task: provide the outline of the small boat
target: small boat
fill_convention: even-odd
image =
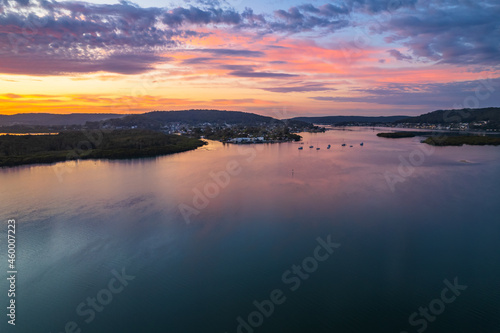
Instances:
[[[298,147],[298,150],[303,150],[303,147]]]
[[[330,149],[331,147],[330,143],[327,147],[327,149]]]
[[[345,142],[344,144],[343,142],[342,147],[346,146]]]
[[[360,146],[363,146],[365,144],[362,142],[361,141]]]
[[[320,150],[319,146],[317,149],[316,147],[316,150]]]
[[[308,148],[314,148],[312,145]]]

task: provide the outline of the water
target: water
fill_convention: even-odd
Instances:
[[[500,332],[500,204],[500,147],[442,147],[433,149],[414,139],[386,139],[376,137],[377,129],[355,128],[349,131],[332,131],[316,134],[303,134],[304,149],[298,151],[299,143],[235,146],[215,142],[195,151],[151,159],[124,161],[85,161],[21,167],[0,170],[1,268],[6,271],[6,225],[9,218],[17,219],[17,332],[149,332],[308,332],[496,332]],[[441,292],[453,280],[468,287],[447,304],[441,301]],[[317,252],[325,261],[313,259],[320,238],[340,245],[330,255],[323,247]],[[429,320],[417,313],[411,324],[408,317],[431,304],[434,311]],[[7,282],[0,282],[3,308],[7,307]],[[130,279],[121,284],[116,278],[124,270]],[[1,331],[14,331],[2,316]],[[293,273],[293,266],[305,264],[300,273]],[[280,304],[268,305],[274,290],[273,299]],[[254,300],[263,306],[259,315]],[[96,308],[91,307],[92,297],[97,299]],[[455,295],[445,291],[448,300]]]

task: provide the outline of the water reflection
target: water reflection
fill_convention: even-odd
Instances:
[[[329,131],[323,134],[303,134],[303,144],[293,143],[235,146],[213,142],[195,151],[149,159],[121,161],[81,161],[39,166],[26,166],[0,170],[1,222],[14,216],[19,222],[19,304],[23,304],[23,319],[20,323],[20,331],[59,331],[68,320],[75,320],[86,332],[236,332],[236,318],[252,311],[252,301],[267,298],[271,290],[283,287],[281,279],[284,271],[310,254],[318,237],[331,234],[343,246],[296,293],[286,294],[289,298],[258,331],[263,332],[345,332],[410,330],[407,317],[420,306],[428,304],[442,287],[442,279],[458,276],[471,288],[427,331],[444,332],[493,331],[499,321],[494,314],[500,305],[498,283],[499,236],[498,215],[500,149],[496,147],[452,147],[438,148],[391,190],[384,174],[389,171],[397,174],[401,161],[422,145],[418,138],[393,140],[376,137],[377,129],[355,128],[349,131]],[[138,278],[88,326],[75,312],[76,305],[106,286],[112,269],[123,268]],[[183,204],[195,208],[188,225],[179,207]],[[66,170],[60,180],[54,170]],[[322,149],[309,149],[310,144]],[[2,251],[0,260],[7,260]]]

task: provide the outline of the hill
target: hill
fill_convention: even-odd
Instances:
[[[391,123],[396,121],[403,120],[409,118],[408,116],[379,116],[375,117],[363,116],[325,116],[323,117],[300,117],[292,118],[292,120],[304,121],[305,122],[324,125],[346,124],[351,123]]]
[[[483,128],[500,128],[500,108],[489,107],[491,108],[473,109],[445,110],[439,110],[435,111],[415,117],[408,118],[397,121],[399,123],[409,123],[416,124],[414,123],[427,124],[441,124],[464,123],[477,123],[486,122],[480,126],[478,123],[478,127]]]
[[[78,125],[83,125],[87,122],[101,121],[106,119],[123,117],[123,115],[115,114],[92,114],[82,113],[62,114],[40,113],[23,113],[25,114],[5,115],[0,115],[0,126],[26,125],[51,126]]]
[[[282,122],[274,118],[250,113],[235,111],[203,110],[186,110],[182,111],[155,111],[142,114],[130,115],[117,119],[109,119],[102,124],[113,127],[124,127],[137,126],[140,128],[157,128],[169,123],[179,123],[191,125],[201,125],[206,123],[215,124],[231,124],[248,125],[269,124],[273,122]]]

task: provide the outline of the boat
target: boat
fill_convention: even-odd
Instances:
[[[313,148],[312,144],[309,148]]]
[[[299,150],[303,150],[303,147],[298,147]]]
[[[365,144],[362,142],[361,141],[360,146],[363,146]]]
[[[330,149],[331,147],[330,143],[327,147],[327,149]]]

